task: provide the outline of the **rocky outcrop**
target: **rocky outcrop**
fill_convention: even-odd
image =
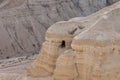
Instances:
[[[120,68],[120,64],[118,63],[120,58],[119,49],[120,51],[119,45],[120,47],[119,40],[120,40],[119,31],[120,27],[119,26],[120,24],[118,23],[120,15],[120,8],[117,8],[107,13],[103,16],[101,16],[100,20],[93,26],[89,29],[83,34],[79,34],[79,35],[75,37],[72,43],[72,47],[76,52],[80,52],[80,54],[84,52],[89,52],[89,59],[91,55],[92,57],[90,58],[94,60],[89,60],[87,57],[88,61],[87,61],[88,65],[90,63],[89,68],[90,68],[89,75],[85,75],[89,73],[84,74],[84,76],[79,76],[82,77],[86,77],[81,79],[85,79],[100,80],[105,80],[114,79],[119,80],[120,78],[119,70]],[[82,69],[79,65],[79,68]],[[81,74],[83,73],[81,72],[80,72]],[[90,61],[92,62],[88,62]]]
[[[43,77],[52,76],[54,80],[72,80],[76,79],[85,80],[119,80],[120,78],[120,66],[119,62],[120,58],[120,35],[119,31],[120,27],[119,28],[120,22],[119,24],[120,10],[120,2],[117,3],[100,11],[99,11],[89,16],[85,17],[70,19],[72,20],[66,21],[58,22],[54,24],[50,27],[46,33],[46,37],[45,38],[46,40],[41,50],[41,52],[36,60],[32,66],[28,69],[27,74],[28,76],[37,77]],[[52,44],[50,45],[45,45],[50,47],[46,49],[44,45],[46,42],[53,43],[58,42],[59,44],[55,47],[54,48]],[[50,55],[51,51],[55,58],[54,58]],[[47,55],[51,56],[52,57],[50,57],[46,59]],[[40,72],[41,68],[45,72]],[[50,73],[48,74],[43,76],[44,73]],[[53,62],[53,64],[52,65],[49,63]],[[50,49],[50,50],[47,49],[51,48]],[[54,56],[57,55],[57,57]]]
[[[103,1],[95,0],[54,0],[1,0],[0,3],[0,44],[0,59],[13,57],[32,54],[38,53],[38,52],[41,47],[41,45],[44,40],[44,35],[47,28],[54,23],[58,21],[65,20],[67,20],[71,18],[81,16],[85,16],[94,12],[104,7],[109,3],[113,3],[113,1],[119,1],[117,0],[101,0]]]
[[[47,30],[45,38],[45,42],[42,45],[42,47],[39,55],[32,65],[31,67],[30,65],[34,58],[29,56],[11,59],[0,61],[0,79],[5,80],[120,80],[120,63],[119,65],[120,57],[120,30],[119,24],[120,18],[120,2],[117,3],[111,6],[105,8],[89,16],[85,17],[79,17],[71,19],[68,21],[61,21],[54,24]],[[25,73],[25,69],[29,66],[30,66],[27,70],[27,73]],[[7,9],[9,8],[4,8]]]
[[[29,76],[32,75],[30,76],[39,77],[49,76],[53,75],[54,70],[56,65],[56,61],[58,57],[62,54],[63,54],[64,51],[71,48],[70,46],[73,38],[75,36],[79,33],[85,29],[85,27],[84,27],[77,22],[62,21],[62,22],[55,23],[55,24],[50,27],[46,33],[46,38],[45,36],[46,41],[44,42],[41,50],[38,57],[34,63],[33,63],[32,67],[27,70]]]
[[[54,76],[53,74],[54,80],[73,80],[77,78],[78,76],[78,75],[75,62],[74,63],[75,59],[75,56],[74,51],[70,50],[68,50],[63,53],[65,54],[60,55],[56,62],[56,69],[54,71]]]

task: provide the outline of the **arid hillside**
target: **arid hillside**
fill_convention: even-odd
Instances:
[[[2,37],[0,36],[3,41],[2,43],[1,41],[2,46],[0,46],[1,47],[9,46],[8,47],[8,53],[7,50],[5,55],[1,58],[0,63],[0,80],[120,80],[120,62],[119,64],[120,58],[120,26],[119,28],[120,22],[120,1],[108,7],[106,7],[88,16],[84,17],[78,17],[72,18],[66,21],[59,21],[55,23],[48,28],[44,29],[46,35],[40,34],[42,30],[45,26],[38,26],[41,24],[35,20],[41,15],[37,15],[38,17],[32,18],[36,15],[35,14],[31,14],[31,10],[28,14],[29,9],[27,8],[23,8],[27,5],[18,0],[23,4],[20,6],[18,6],[17,1],[14,5],[17,7],[11,7],[13,6],[12,1],[9,7],[5,7],[5,5],[2,6],[1,13],[3,15],[9,15],[7,14],[11,15],[6,17],[1,16],[0,28],[0,35],[4,35]],[[35,40],[41,40],[40,35],[44,37],[43,42],[41,41],[40,45],[41,49],[38,56],[37,54],[30,56],[32,55],[28,55],[33,52],[36,51],[36,53],[39,48],[36,44],[32,44],[37,41]],[[8,45],[6,45],[11,42],[16,46]],[[17,12],[15,13],[18,14],[13,16],[12,12]],[[20,57],[16,57],[13,55],[19,56],[23,55],[25,56]],[[8,55],[14,56],[13,57],[15,58],[10,58]],[[22,52],[20,53],[14,53],[18,51],[18,50]],[[5,27],[5,20],[7,24],[7,27]],[[2,59],[3,58],[9,58],[11,59]],[[23,16],[21,15],[26,14],[28,15]],[[12,51],[14,54],[10,55]],[[3,31],[3,33],[7,32],[6,34],[2,34]],[[8,4],[6,1],[4,4]],[[32,31],[30,31],[32,26]],[[31,46],[33,47],[29,46],[28,45],[33,45]],[[28,50],[28,53],[25,51]],[[22,12],[20,11],[25,10]],[[110,1],[109,4],[111,4]],[[5,38],[7,39],[2,39]],[[5,46],[3,45],[6,44]]]
[[[7,58],[15,57],[24,55],[28,55],[38,53],[39,49],[40,50],[42,42],[44,41],[44,36],[45,32],[49,26],[58,21],[67,20],[74,17],[86,16],[95,12],[102,8],[120,0],[0,0],[0,59]]]

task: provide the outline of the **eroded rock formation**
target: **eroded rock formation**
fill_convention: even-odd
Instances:
[[[109,7],[103,9],[89,16],[85,17],[70,19],[72,20],[66,21],[58,22],[54,24],[50,27],[46,33],[46,37],[45,38],[46,40],[43,44],[43,46],[40,53],[38,57],[33,64],[27,71],[27,75],[29,76],[36,77],[43,77],[52,76],[54,80],[73,80],[77,79],[84,80],[120,80],[120,62],[119,64],[120,58],[120,31],[120,22],[119,24],[120,18],[120,2],[117,3]],[[57,46],[53,46],[53,45],[53,44]]]
[[[73,38],[75,36],[83,30],[86,28],[84,27],[77,22],[73,22],[61,21],[63,22],[59,22],[51,26],[46,33],[46,40],[43,44],[43,46],[40,53],[38,57],[31,68],[28,71],[28,75],[31,75],[36,77],[43,76],[49,76],[53,74],[56,64],[56,61],[58,57],[62,54],[63,54],[64,51],[71,48],[70,46]],[[45,72],[45,74],[42,73]]]
[[[47,28],[54,23],[58,21],[65,20],[67,20],[71,18],[81,16],[85,16],[94,12],[104,7],[109,4],[112,4],[113,2],[120,1],[118,0],[0,0],[0,41],[0,59],[13,57],[32,54],[37,53],[38,53],[39,50],[43,41],[44,41],[44,35],[46,31]]]

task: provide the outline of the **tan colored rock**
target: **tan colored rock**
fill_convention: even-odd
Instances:
[[[110,45],[112,46],[113,45],[119,45],[119,38],[120,40],[119,35],[119,24],[118,20],[119,22],[119,17],[120,9],[118,8],[114,10],[113,10],[110,12],[104,15],[97,21],[95,25],[94,25],[90,28],[84,32],[75,37],[73,41],[73,45],[72,46],[76,45],[76,50],[77,48],[77,44],[78,46],[83,44],[87,46],[87,45],[91,46],[95,45],[94,46],[102,47]]]
[[[65,21],[75,17],[87,16],[85,15],[91,14],[95,12],[108,5],[108,3],[111,3],[118,1],[119,0],[111,0],[108,2],[109,0],[0,0],[0,41],[0,59],[22,56],[34,54],[39,52],[39,51],[42,46],[43,41],[44,43],[44,35],[46,31],[49,27],[51,25],[58,21],[65,20]]]
[[[60,43],[48,42],[47,41],[45,42],[44,43],[42,47],[41,51],[38,57],[35,61],[33,65],[28,71],[28,75],[33,75],[31,76],[37,77],[42,76],[43,77],[47,76],[52,75],[55,67],[56,60],[59,55],[59,51],[58,53],[59,49]]]
[[[76,65],[76,67],[78,74],[78,78],[82,80],[89,80],[91,76],[90,77],[91,73],[91,67],[93,63],[93,59],[92,54],[91,56],[89,52],[78,52],[74,51],[73,53],[75,54],[75,60],[74,61]]]
[[[100,18],[95,24],[85,31],[78,35],[74,38],[72,43],[72,47],[75,51],[80,52],[79,56],[83,59],[82,63],[84,63],[85,65],[84,59],[85,58],[81,56],[83,55],[80,55],[81,53],[86,52],[89,53],[89,57],[87,59],[87,64],[91,64],[90,63],[93,65],[88,66],[87,67],[91,68],[89,70],[89,75],[82,75],[83,73],[80,71],[84,70],[84,69],[86,70],[89,68],[85,68],[86,66],[82,66],[84,67],[82,68],[81,64],[78,68],[77,66],[78,69],[80,68],[81,70],[77,70],[81,72],[79,72],[79,77],[81,77],[80,74],[84,77],[84,76],[86,77],[85,80],[91,79],[92,80],[119,80],[120,78],[120,63],[119,65],[120,56],[119,52],[120,48],[120,35],[119,31],[120,27],[119,28],[120,23],[119,22],[120,12],[120,8],[115,8],[117,9],[112,10],[109,12],[100,17]],[[92,63],[90,62],[89,58],[93,58]],[[82,71],[84,72],[86,71]]]
[[[72,80],[76,78],[77,78],[78,75],[75,63],[75,55],[73,51],[71,50],[67,50],[69,51],[65,51],[65,53],[60,56],[59,57],[57,60],[56,64],[56,68],[54,72],[53,78],[55,79],[53,80]]]
[[[70,51],[75,55],[76,70],[77,69],[79,75],[79,79],[84,80],[119,80],[120,78],[120,74],[119,76],[120,71],[119,70],[120,66],[119,62],[120,58],[119,49],[120,51],[119,41],[120,37],[119,36],[119,19],[120,11],[119,6],[115,7],[115,8],[110,10],[109,7],[105,14],[100,15],[96,14],[95,17],[92,18],[92,16],[86,18],[86,20],[91,20],[95,22],[89,27],[91,28],[89,28],[78,35],[74,38],[72,43],[72,47],[75,51],[74,52]],[[59,66],[56,66],[56,73],[53,74],[57,76],[57,71],[61,71],[61,73],[60,75],[64,75],[65,74],[63,70],[62,72]],[[62,80],[63,77],[57,77],[59,78],[55,80]],[[63,69],[66,70],[67,68],[65,65]],[[61,60],[65,58],[67,56],[63,56],[63,57]],[[85,18],[82,18],[81,21],[83,20],[83,22]],[[73,20],[71,21],[75,21],[79,22],[77,20]],[[60,58],[59,56],[58,60],[60,61]],[[97,16],[99,16],[99,17],[97,20]],[[63,61],[68,61],[66,60],[65,60]],[[64,62],[60,62],[62,63],[64,63]],[[96,17],[96,22],[95,20]],[[114,4],[113,6],[115,6]],[[59,61],[59,65],[60,63]],[[65,80],[67,80],[66,78]],[[118,3],[117,4],[118,6]],[[88,23],[89,25],[89,22]]]
[[[76,79],[85,80],[120,80],[120,63],[119,65],[120,57],[120,26],[119,28],[120,22],[120,5],[119,7],[120,2],[119,2],[111,6],[100,11],[87,17],[78,18],[67,21],[58,22],[51,26],[46,33],[46,37],[45,38],[46,40],[43,45],[41,52],[31,68],[28,71],[28,75],[36,77],[40,77],[44,75],[45,73],[44,77],[49,76],[53,76],[53,80],[72,80]],[[39,70],[43,70],[46,71],[42,74]],[[81,27],[85,27],[83,28],[81,30]]]
[[[120,8],[120,4],[119,6],[120,2],[118,2],[108,7],[106,7],[88,16],[84,17],[78,17],[70,19],[69,21],[73,21],[78,22],[83,25],[87,27],[93,26],[95,24],[97,24],[95,23],[99,21],[101,17],[110,12],[113,10],[118,9],[116,8]]]
[[[39,77],[43,76],[41,77],[44,77],[52,75],[56,66],[56,61],[59,56],[64,53],[65,50],[70,49],[71,49],[71,45],[70,47],[73,37],[75,36],[85,29],[86,28],[82,26],[77,22],[61,21],[63,22],[59,22],[51,26],[46,33],[46,40],[43,44],[41,51],[38,57],[35,61],[32,67],[27,71],[29,76]],[[80,28],[81,27],[83,28]]]
[[[119,65],[120,57],[120,29],[119,25],[120,25],[119,21],[120,21],[119,16],[120,18],[120,2],[117,3],[100,11],[87,17],[75,18],[68,21],[64,21],[58,22],[54,24],[50,27],[46,33],[45,39],[46,39],[42,46],[42,48],[39,55],[32,65],[27,71],[27,75],[25,74],[20,75],[20,73],[18,74],[8,74],[4,73],[0,75],[0,79],[6,80],[10,79],[10,80],[14,79],[15,80],[52,80],[51,76],[55,80],[74,80],[78,79],[83,80],[120,80],[120,63]],[[9,9],[13,9],[18,8],[14,11],[18,12],[16,11],[20,8],[17,7],[20,6],[20,5],[25,7],[25,5],[21,5],[24,3],[22,3],[19,5],[18,4],[14,4],[10,2]],[[46,4],[46,1],[41,1],[43,2],[42,6],[46,7],[49,5],[43,5]],[[29,14],[30,20],[34,18]],[[18,2],[20,1],[15,0],[12,1],[20,3]],[[2,8],[8,9],[4,5]],[[4,19],[3,20],[4,23],[8,18]],[[31,0],[31,4],[32,3],[36,0]],[[42,77],[47,77],[49,78],[40,78]],[[29,17],[27,20],[28,20],[29,23]],[[11,1],[13,0],[9,0],[7,1]],[[6,75],[8,75],[7,79]],[[87,7],[88,5],[84,6]],[[34,29],[37,30],[37,29],[38,28]],[[4,30],[2,29],[0,29],[0,30]]]
[[[48,29],[46,33],[46,38],[45,36],[46,40],[58,42],[61,42],[63,40],[67,42],[71,42],[74,36],[75,36],[81,32],[85,29],[85,26],[81,25],[79,22],[69,21],[60,21],[62,22],[58,22],[54,24]]]

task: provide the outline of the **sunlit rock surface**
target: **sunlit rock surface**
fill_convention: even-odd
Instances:
[[[66,21],[58,22],[54,24],[47,30],[45,38],[46,40],[43,44],[41,51],[39,55],[31,67],[27,69],[27,76],[36,77],[38,78],[52,76],[54,80],[72,80],[76,79],[85,80],[111,80],[109,79],[115,80],[119,80],[120,78],[120,66],[119,62],[120,58],[120,35],[119,31],[120,27],[119,28],[120,22],[119,24],[120,18],[120,2],[117,3],[109,7],[103,9],[89,16],[85,17],[78,18],[74,18],[68,21]],[[59,42],[59,43],[55,48],[51,45],[46,44],[46,46],[50,46],[47,49],[45,46],[46,41],[48,43],[55,43]],[[55,55],[51,56],[51,53]]]
[[[38,52],[41,47],[41,45],[44,40],[44,35],[47,28],[54,23],[58,21],[65,20],[75,17],[85,16],[91,14],[96,11],[100,9],[117,1],[119,0],[0,0],[0,59],[13,57],[26,55],[38,53]]]
[[[27,1],[17,0],[15,1],[16,3],[13,4],[14,0],[7,0],[2,3],[0,15],[2,15],[0,21],[1,19],[0,25],[1,23],[0,35],[3,35],[0,37],[1,41],[3,41],[0,47],[4,47],[9,44],[8,43],[8,42],[12,42],[17,45],[15,47],[13,46],[14,50],[18,51],[22,51],[22,54],[19,52],[19,55],[15,53],[11,55],[12,49],[10,52],[8,49],[8,54],[12,56],[13,55],[20,56],[21,55],[25,53],[27,54],[26,49],[27,48],[28,49],[28,53],[33,53],[33,51],[39,49],[38,45],[42,44],[40,52],[36,60],[36,55],[34,56],[28,56],[4,60],[0,60],[0,80],[120,80],[120,63],[119,65],[120,57],[120,35],[119,31],[120,27],[119,28],[120,22],[119,24],[120,18],[120,2],[116,3],[111,6],[105,8],[93,14],[86,17],[79,17],[73,18],[67,21],[63,21],[57,22],[50,26],[46,32],[47,28],[48,27],[39,26],[40,24],[37,19],[36,21],[35,15],[39,18],[39,14],[31,13],[32,10],[29,5],[29,8],[25,7],[29,0]],[[40,30],[44,32],[46,30],[45,39],[45,41],[43,35],[44,34],[40,34]],[[7,56],[4,54],[5,55],[1,57],[3,58],[8,58],[11,56]],[[9,37],[6,37],[7,34],[10,34]],[[43,45],[40,39],[43,39]],[[17,1],[21,3],[21,4],[17,4]],[[6,4],[10,4],[7,8]],[[5,34],[1,33],[3,32],[8,32]],[[41,42],[37,42],[37,40],[40,40]],[[31,9],[30,12],[26,12],[30,10],[28,9]],[[26,27],[27,25],[27,28],[23,29],[22,28]],[[26,35],[30,35],[27,38]],[[29,45],[32,45],[32,47],[28,46]],[[33,4],[30,5],[33,7]],[[35,25],[36,26],[31,26],[31,25]],[[15,12],[14,16],[13,12]],[[42,29],[44,27],[44,31]],[[18,37],[18,33],[19,31],[19,35]],[[36,42],[36,44],[32,43]],[[38,36],[34,35],[37,34]],[[111,4],[111,2],[108,3]],[[22,15],[25,14],[25,16]],[[5,16],[8,15],[7,17]],[[3,27],[6,26],[8,27]],[[29,43],[31,40],[30,44]]]

